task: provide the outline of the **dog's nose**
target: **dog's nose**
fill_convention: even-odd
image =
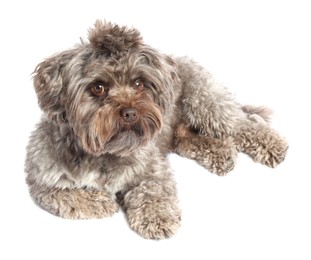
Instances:
[[[120,113],[121,113],[121,115],[124,120],[124,121],[129,123],[137,120],[138,114],[138,112],[136,108],[130,107],[132,108],[123,108]]]

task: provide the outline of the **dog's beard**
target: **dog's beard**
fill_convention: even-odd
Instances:
[[[131,126],[117,131],[116,131],[115,135],[109,140],[104,148],[104,150],[108,153],[116,154],[121,156],[125,156],[129,154],[141,146],[145,145],[153,136],[156,132],[157,131],[151,131],[145,127],[144,127],[140,124],[135,124]]]
[[[150,117],[146,117],[138,122],[131,125],[122,126],[118,126],[116,130],[112,134],[111,138],[106,144],[103,151],[108,153],[115,154],[121,156],[126,156],[139,148],[139,147],[144,146],[154,137],[156,133],[160,131],[162,123],[162,121],[160,118]]]
[[[81,139],[84,150],[97,156],[107,153],[114,154],[120,156],[127,156],[140,147],[145,146],[162,129],[162,115],[160,107],[150,100],[144,98],[132,103],[132,106],[136,108],[139,115],[138,119],[134,122],[130,123],[124,121],[120,113],[124,107],[118,102],[111,102],[111,104],[104,106],[96,111],[88,123],[80,125],[77,132]]]

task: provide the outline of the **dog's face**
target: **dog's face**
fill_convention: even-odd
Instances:
[[[161,54],[143,43],[138,31],[110,24],[97,22],[94,29],[90,30],[89,37],[89,43],[84,43],[72,50],[63,52],[39,64],[36,69],[34,79],[34,85],[38,96],[39,104],[44,111],[58,123],[64,123],[71,127],[84,150],[97,156],[105,153],[109,153],[126,156],[136,149],[147,144],[161,129],[163,122],[163,117],[170,109],[173,102],[173,85],[177,79],[174,62],[168,57]]]

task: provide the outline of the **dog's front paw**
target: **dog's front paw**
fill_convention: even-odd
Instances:
[[[117,205],[108,195],[105,191],[90,190],[84,189],[74,189],[72,190],[67,189],[63,190],[56,190],[42,191],[36,194],[37,195],[35,198],[40,205],[45,209],[53,214],[64,218],[73,219],[80,219],[101,218],[113,215],[118,209]]]
[[[237,150],[228,148],[228,149],[211,150],[207,150],[205,153],[204,157],[197,159],[198,163],[213,173],[214,173],[220,176],[224,176],[229,172],[233,170],[235,166],[237,154]]]
[[[143,237],[149,239],[162,239],[170,237],[174,235],[177,231],[180,225],[180,221],[181,217],[179,209],[165,202],[159,200],[159,201],[142,205],[141,207],[133,209],[128,209],[127,214],[130,226],[135,231]]]

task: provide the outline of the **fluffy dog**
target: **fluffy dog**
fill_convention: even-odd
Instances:
[[[73,48],[50,57],[37,66],[34,73],[34,85],[40,106],[44,113],[40,122],[30,138],[25,165],[26,177],[32,197],[43,208],[53,214],[66,218],[77,219],[100,218],[113,215],[118,209],[118,204],[123,208],[131,228],[144,237],[158,239],[172,236],[179,228],[181,215],[176,194],[176,189],[166,157],[167,152],[176,152],[181,155],[196,160],[210,171],[222,176],[233,169],[238,150],[247,153],[256,161],[274,167],[284,159],[288,147],[286,142],[277,132],[270,128],[267,122],[268,109],[241,106],[224,87],[215,82],[211,74],[195,62],[185,57],[172,57],[161,53],[144,43],[138,30],[98,21],[89,32],[89,40]]]

